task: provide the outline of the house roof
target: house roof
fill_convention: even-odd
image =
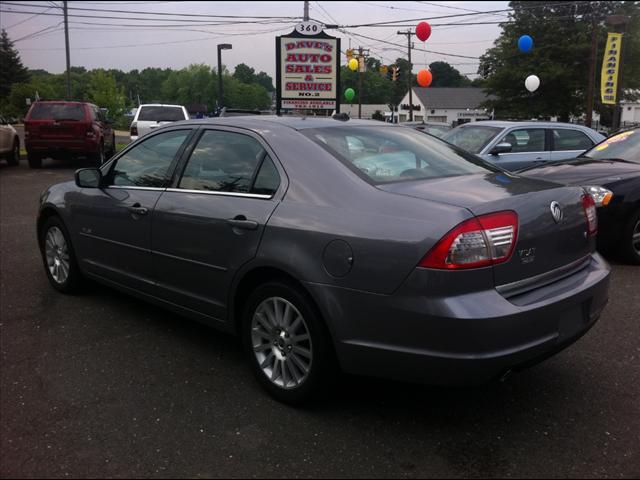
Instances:
[[[487,96],[482,88],[474,87],[458,87],[456,88],[446,87],[424,88],[414,87],[413,90],[424,107],[429,109],[464,109],[469,108],[474,109],[479,108],[482,103],[493,96]]]

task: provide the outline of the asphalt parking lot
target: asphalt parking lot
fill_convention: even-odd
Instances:
[[[24,159],[17,168],[0,161],[0,437],[0,477],[289,477],[573,477],[640,478],[640,268],[614,264],[610,302],[598,324],[574,346],[542,364],[499,383],[472,389],[446,389],[351,377],[340,378],[334,390],[312,405],[297,409],[281,405],[264,394],[244,363],[237,340],[96,284],[79,296],[63,296],[48,285],[37,249],[35,223],[39,193],[50,184],[71,179],[75,166],[45,161],[43,170],[29,170]]]

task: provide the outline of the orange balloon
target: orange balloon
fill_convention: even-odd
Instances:
[[[417,81],[420,87],[428,87],[431,85],[433,77],[432,76],[431,72],[428,70],[422,70],[418,72],[417,77]]]

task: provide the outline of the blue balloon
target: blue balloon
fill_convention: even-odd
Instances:
[[[533,40],[531,36],[527,35],[524,35],[519,38],[518,43],[518,47],[522,52],[527,53],[533,48]]]

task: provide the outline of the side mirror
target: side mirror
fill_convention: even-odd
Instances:
[[[102,173],[100,169],[96,168],[84,168],[76,171],[74,176],[76,185],[81,188],[99,188],[102,184]]]
[[[505,142],[497,144],[493,147],[489,153],[492,155],[497,155],[503,153],[507,153],[511,152],[513,148],[511,144],[506,142]]]

